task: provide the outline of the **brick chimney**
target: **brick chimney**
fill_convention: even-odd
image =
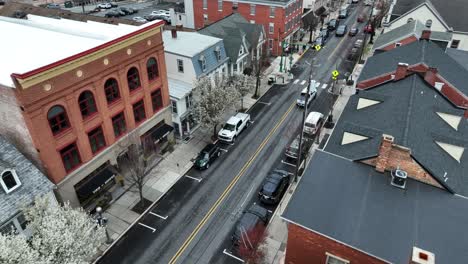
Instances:
[[[177,38],[177,29],[171,29],[171,32],[172,38]]]
[[[435,254],[425,250],[415,247],[413,247],[413,250],[411,258],[409,264],[435,264]]]
[[[433,86],[434,86],[437,79],[437,76],[436,76],[438,72],[437,68],[431,67],[429,67],[429,68],[425,73],[424,77],[425,81]]]
[[[410,66],[406,63],[398,63],[397,70],[396,68],[395,76],[394,80],[397,81],[405,78],[408,70],[408,66]]]
[[[423,30],[421,35],[420,40],[429,40],[431,35],[431,30]]]
[[[378,156],[376,160],[375,167],[376,171],[383,173],[387,167],[387,165],[390,155],[392,148],[392,147],[394,140],[393,136],[384,134],[382,136],[382,140],[380,146]]]

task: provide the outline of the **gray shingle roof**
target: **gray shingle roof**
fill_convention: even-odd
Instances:
[[[423,30],[427,29],[424,24],[423,24],[418,20],[414,20],[411,22],[403,25],[399,27],[387,32],[383,34],[378,37],[374,44],[373,49],[378,49],[386,47],[390,44],[398,42],[401,40],[410,36],[414,36],[418,39],[420,38]],[[430,39],[444,41],[449,42],[451,39],[452,33],[448,32],[440,32],[432,31],[431,34]]]
[[[21,209],[21,207],[29,204],[34,201],[35,197],[44,195],[50,192],[55,186],[24,156],[11,144],[4,138],[0,135],[0,173],[8,169],[14,169],[21,183],[21,186],[8,194],[0,186],[0,225],[18,213]]]
[[[447,55],[448,55],[456,61],[468,71],[468,51],[461,50],[452,48],[447,48],[447,52],[446,50]]]
[[[407,63],[411,65],[419,63],[423,63],[431,67],[435,67],[441,75],[463,93],[468,96],[468,86],[465,84],[468,83],[468,71],[456,61],[445,53],[445,51],[432,41],[427,41],[421,40],[393,49],[389,51],[377,54],[369,58],[357,82],[359,82],[373,78],[383,74],[393,72],[396,70],[398,63]]]
[[[242,43],[242,38],[245,37],[249,49],[253,46],[257,46],[259,37],[263,30],[263,26],[256,24],[251,24],[243,17],[239,13],[234,13],[217,22],[210,25],[199,30],[198,32],[205,35],[217,37],[223,39],[227,55],[232,61],[236,61],[238,57],[240,47]]]
[[[442,17],[446,23],[456,31],[464,32],[468,32],[468,16],[466,15],[468,12],[468,3],[464,0],[430,0],[398,0],[393,8],[392,13],[393,17],[397,17],[402,15],[419,5],[425,2],[429,2],[429,5],[432,5]]]
[[[435,254],[437,263],[468,263],[468,233],[466,226],[468,219],[468,200],[432,186],[408,179],[405,190],[390,186],[390,175],[376,172],[372,167],[344,159],[321,151],[316,151],[282,216],[286,220],[337,240],[392,263],[407,263],[414,245]]]
[[[444,182],[444,174],[449,178],[445,183],[450,189],[459,194],[468,197],[468,120],[463,118],[464,110],[456,108],[436,90],[427,84],[419,75],[414,74],[400,81],[387,83],[351,96],[326,146],[326,151],[351,159],[356,160],[377,156],[382,134],[388,134],[394,136],[396,144],[410,148],[413,158],[440,182]],[[434,142],[436,141],[462,147],[466,150],[459,163]],[[369,139],[349,144],[341,145],[344,131],[365,136]],[[454,115],[462,117],[457,130],[453,128],[440,117],[437,112]],[[357,110],[357,105],[360,98],[375,100],[382,103]]]

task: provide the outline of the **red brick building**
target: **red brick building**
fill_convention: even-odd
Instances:
[[[263,25],[267,36],[267,46],[272,55],[276,56],[281,55],[281,40],[287,43],[293,43],[297,37],[295,34],[300,27],[302,11],[302,0],[259,1],[255,0],[251,1],[201,0],[193,0],[194,20],[195,28],[199,29],[207,25],[217,21],[235,12],[239,13],[249,22]],[[284,45],[288,49],[288,44]]]
[[[14,139],[24,153],[42,167],[50,179],[57,185],[60,198],[74,205],[91,206],[99,196],[111,194],[118,185],[110,166],[118,164],[118,157],[123,154],[128,146],[128,136],[134,135],[154,144],[157,152],[167,142],[172,123],[162,37],[162,22],[157,21],[140,26],[112,25],[89,21],[85,22],[68,20],[58,21],[52,18],[29,15],[26,20],[0,17],[1,34],[12,36],[3,50],[0,74],[0,119],[3,124],[0,133]],[[29,32],[20,35],[16,32]]]

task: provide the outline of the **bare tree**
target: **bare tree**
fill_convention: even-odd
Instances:
[[[128,182],[130,186],[129,190],[134,191],[139,193],[141,207],[144,208],[145,206],[145,200],[143,194],[143,188],[148,180],[150,165],[149,158],[147,157],[150,150],[150,145],[145,141],[141,142],[136,132],[127,137],[127,139],[119,143],[120,147],[127,149],[126,153],[121,157],[122,164],[118,167],[118,171],[121,176]]]
[[[255,77],[243,74],[235,74],[228,78],[228,85],[230,86],[237,91],[238,95],[239,98],[240,96],[241,104],[241,112],[244,108],[243,107],[243,101],[245,96],[254,90],[256,84],[256,80]]]
[[[267,63],[268,59],[268,57],[266,49],[262,49],[262,51],[259,56],[255,56],[252,60],[251,64],[253,76],[255,77],[255,91],[253,97],[255,100],[259,97],[258,91],[259,93],[259,88],[261,84],[261,80],[263,71]]]
[[[318,24],[319,24],[320,20],[312,11],[304,17],[302,19],[303,25],[304,23],[304,28],[309,28],[310,34],[309,39],[309,43],[312,43],[313,41],[313,33]]]
[[[209,77],[203,77],[198,80],[194,89],[193,88],[194,98],[194,105],[193,112],[195,117],[199,120],[202,127],[209,129],[213,129],[213,139],[216,139],[217,127],[223,120],[223,117],[226,111],[233,106],[234,102],[238,98],[237,91],[228,85],[227,78],[218,78],[216,74],[214,80]]]
[[[370,23],[372,28],[372,32],[370,34],[370,39],[369,43],[373,44],[373,39],[375,35],[375,30],[376,28],[381,26],[382,21],[389,11],[390,7],[390,1],[388,0],[382,0],[377,3],[378,13],[372,17],[369,19],[371,19]],[[375,7],[373,5],[371,8]]]

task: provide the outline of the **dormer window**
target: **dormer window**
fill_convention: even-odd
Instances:
[[[244,53],[244,49],[243,46],[241,46],[239,51],[239,55],[242,55]]]
[[[7,194],[13,191],[22,185],[15,171],[13,170],[6,170],[2,172],[1,176],[0,183],[4,190]]]
[[[215,50],[216,57],[218,61],[221,61],[221,50],[219,46],[217,46]]]
[[[201,64],[201,67],[203,71],[206,71],[206,59],[204,55],[201,55],[199,59]]]

